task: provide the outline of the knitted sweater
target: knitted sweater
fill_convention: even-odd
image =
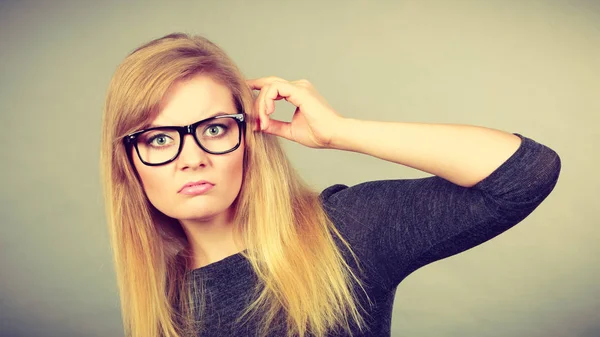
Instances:
[[[365,289],[372,304],[367,303],[362,288],[354,287],[359,303],[369,314],[364,316],[368,325],[368,331],[353,330],[353,336],[390,336],[392,310],[396,289],[400,282],[417,269],[438,260],[460,253],[492,239],[520,222],[535,210],[554,188],[561,169],[561,160],[554,150],[520,134],[513,133],[521,138],[521,144],[514,154],[486,178],[470,188],[459,186],[437,176],[423,178],[370,181],[350,187],[340,184],[329,186],[321,192],[320,197],[327,213],[360,260],[363,273],[359,272],[353,259],[342,245],[338,245],[347,262],[366,285]],[[190,272],[193,282],[204,282],[206,306],[204,320],[205,328],[199,336],[252,336],[256,334],[258,322],[250,322],[234,329],[232,324],[245,307],[257,280],[248,261],[239,253]],[[274,324],[270,336],[285,336],[285,326]],[[348,336],[342,332],[331,332],[328,336]]]

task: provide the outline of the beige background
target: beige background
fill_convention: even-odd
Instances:
[[[132,49],[149,40],[176,31],[202,34],[223,47],[249,78],[272,75],[292,80],[306,77],[342,115],[363,119],[480,125],[523,134],[556,150],[564,167],[554,192],[522,223],[488,243],[417,270],[398,287],[392,322],[392,336],[600,336],[599,200],[600,180],[598,171],[600,67],[600,2],[592,1],[295,1],[200,1],[178,2],[64,1],[1,1],[0,6],[0,225],[0,336],[123,336],[99,182],[98,163],[102,106],[108,83],[117,65]],[[369,180],[424,177],[429,174],[356,153],[310,149],[284,141],[289,156],[300,172],[317,190],[335,183],[353,184]],[[293,108],[278,101],[275,117],[289,119]]]

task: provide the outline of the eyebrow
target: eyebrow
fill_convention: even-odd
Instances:
[[[224,112],[220,111],[222,112],[218,112],[211,115],[206,116],[206,117],[199,120],[203,120],[214,117],[224,115],[228,115],[231,113]],[[143,129],[151,128],[156,127],[173,126],[171,125],[160,125],[152,123],[143,127]]]

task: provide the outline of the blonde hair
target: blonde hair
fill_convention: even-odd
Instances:
[[[353,280],[364,290],[361,280],[354,274],[336,245],[334,235],[338,237],[359,264],[352,250],[325,213],[317,193],[308,188],[291,166],[275,136],[253,131],[257,121],[253,106],[253,94],[239,70],[221,48],[203,37],[176,33],[146,43],[129,54],[117,69],[110,83],[104,108],[101,145],[101,168],[108,225],[121,301],[122,316],[127,337],[172,337],[193,336],[202,325],[203,300],[202,292],[188,275],[191,267],[189,246],[178,221],[159,212],[148,200],[122,140],[124,136],[145,126],[158,112],[160,101],[173,83],[198,74],[207,74],[230,89],[238,109],[246,113],[248,125],[245,132],[244,177],[239,195],[234,202],[235,212],[235,233],[243,238],[246,250],[241,253],[250,263],[259,280],[255,291],[256,299],[246,309],[236,323],[247,315],[260,315],[260,335],[264,335],[281,310],[287,319],[288,336],[324,336],[328,330],[340,327],[350,332],[350,319],[362,330],[366,324],[359,311],[352,284]],[[194,306],[194,297],[200,297],[199,313]]]

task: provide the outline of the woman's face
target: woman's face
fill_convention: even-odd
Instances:
[[[198,146],[192,136],[188,134],[183,140],[183,146],[180,154],[174,161],[160,166],[147,166],[143,164],[133,148],[132,153],[135,167],[140,177],[149,201],[160,211],[170,217],[181,220],[209,221],[226,214],[240,190],[243,172],[244,136],[237,150],[224,154],[216,155],[207,153]],[[160,113],[151,122],[153,126],[177,126],[188,125],[219,113],[232,114],[238,113],[231,94],[228,88],[215,82],[207,75],[201,74],[185,80],[176,82],[169,90],[163,99]],[[215,185],[204,194],[186,194],[180,190],[185,184],[205,180]]]

